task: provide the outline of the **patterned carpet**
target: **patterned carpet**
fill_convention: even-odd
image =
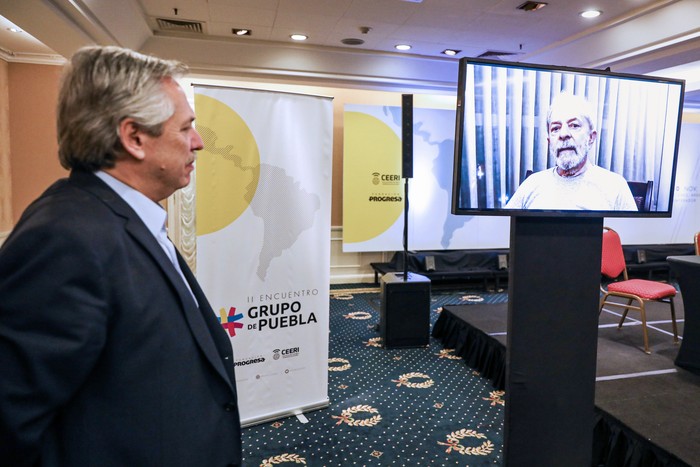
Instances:
[[[467,367],[462,360],[431,337],[428,348],[383,350],[376,327],[379,320],[380,299],[378,287],[333,289],[330,300],[329,408],[305,414],[306,423],[292,417],[243,429],[244,466],[302,465],[313,466],[474,466],[501,465],[503,457],[503,392],[495,391],[489,381]],[[445,304],[496,303],[507,301],[506,293],[443,292],[433,290],[431,301],[431,327]]]

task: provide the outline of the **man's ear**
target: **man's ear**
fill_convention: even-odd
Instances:
[[[589,144],[592,145],[596,142],[597,138],[597,131],[593,130],[595,131],[591,131],[589,135]]]
[[[132,118],[124,118],[119,125],[119,133],[120,141],[126,152],[133,157],[139,160],[143,160],[145,157],[145,150],[144,145],[145,141],[143,132]]]

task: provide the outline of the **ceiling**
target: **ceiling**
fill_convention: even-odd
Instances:
[[[88,44],[115,44],[187,62],[195,71],[281,79],[288,76],[359,83],[365,86],[391,86],[451,91],[456,86],[456,62],[461,57],[487,56],[504,60],[590,68],[610,68],[614,71],[650,74],[687,79],[688,101],[693,101],[700,84],[700,0],[548,0],[546,7],[531,11],[518,8],[525,0],[119,0],[0,0],[0,58],[10,62],[60,63],[80,46]],[[588,21],[577,14],[586,7],[594,7],[604,14]],[[288,37],[295,32],[309,35],[309,40],[297,44]],[[413,45],[411,51],[399,52],[393,47],[401,42]],[[250,36],[235,36],[232,29],[251,29]],[[449,48],[462,51],[454,57],[446,57],[441,51]],[[7,31],[13,23],[25,31],[18,34]],[[346,39],[363,42],[358,45],[344,45]]]

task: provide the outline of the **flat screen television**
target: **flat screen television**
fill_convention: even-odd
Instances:
[[[458,215],[615,217],[671,217],[685,82],[681,80],[619,73],[601,70],[560,67],[482,59],[462,58],[459,63],[454,169],[452,195],[452,213]]]

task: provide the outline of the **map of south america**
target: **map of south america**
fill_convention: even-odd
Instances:
[[[263,246],[259,256],[257,274],[261,281],[265,279],[268,269],[273,259],[281,255],[294,244],[302,233],[313,226],[315,214],[320,208],[320,198],[301,189],[300,184],[278,167],[261,163],[260,170],[260,187],[251,203],[252,212],[263,221]],[[275,186],[275,191],[263,189],[268,186]],[[277,193],[284,192],[286,196],[281,200]]]
[[[201,124],[196,127],[205,144],[205,149],[201,151],[198,162],[198,170],[210,170],[212,174],[211,178],[216,180],[216,174],[226,173],[232,174],[231,178],[239,182],[237,187],[227,190],[228,199],[224,202],[228,211],[233,210],[235,214],[226,216],[212,227],[204,227],[200,230],[206,231],[215,230],[233,222],[249,206],[255,216],[261,219],[263,224],[262,246],[258,256],[256,275],[263,281],[273,260],[280,256],[294,244],[302,233],[314,225],[315,215],[320,208],[320,200],[318,196],[304,191],[299,184],[280,167],[259,162],[259,158],[244,157],[240,147],[246,144],[219,144],[220,138],[215,130]],[[197,221],[208,225],[213,222],[206,218],[209,206],[205,206],[207,199],[214,198],[206,194],[211,190],[223,191],[224,187],[198,187],[198,202],[202,201],[202,209],[198,209],[202,218]]]

